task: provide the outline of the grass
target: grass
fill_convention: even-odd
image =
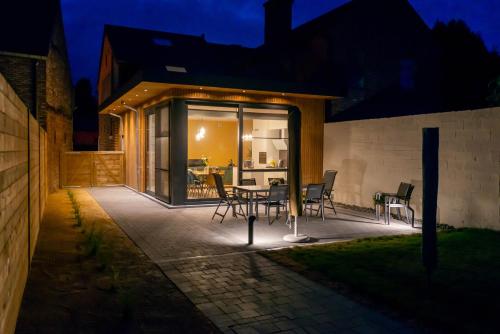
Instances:
[[[421,264],[421,235],[372,238],[340,243],[307,247],[300,247],[264,253],[270,258],[306,275],[330,285],[344,287],[351,294],[364,299],[375,305],[382,305],[423,325],[447,331],[468,332],[497,332],[499,328],[498,315],[500,308],[500,232],[477,229],[460,229],[438,232],[439,261],[438,268],[432,278],[432,290],[428,286],[425,272]]]

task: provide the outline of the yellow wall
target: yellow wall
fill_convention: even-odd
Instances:
[[[227,166],[231,158],[234,164],[237,164],[238,158],[238,121],[235,117],[234,121],[230,121],[189,119],[188,124],[188,159],[200,159],[204,157],[208,158],[209,166]],[[197,142],[195,138],[196,134],[201,127],[204,127],[206,131],[205,137]]]

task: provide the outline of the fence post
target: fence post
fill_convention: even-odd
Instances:
[[[423,192],[423,210],[422,241],[422,256],[423,264],[427,272],[428,283],[430,287],[431,276],[437,266],[438,259],[437,246],[437,230],[436,217],[438,189],[439,163],[439,128],[423,128],[423,135],[422,162]]]

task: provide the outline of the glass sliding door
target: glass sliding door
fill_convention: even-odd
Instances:
[[[156,171],[155,154],[155,141],[156,135],[155,118],[156,116],[153,109],[146,112],[146,192],[151,194],[155,194],[155,175]]]
[[[196,104],[188,104],[187,150],[188,156],[186,176],[187,200],[204,200],[218,198],[213,173],[221,175],[225,187],[230,188],[238,182],[238,137],[239,131],[238,106],[219,106]]]
[[[156,196],[168,202],[170,198],[170,182],[169,178],[170,164],[170,108],[168,104],[157,108],[155,114],[155,130],[156,134],[155,143],[155,190]]]
[[[271,183],[287,183],[288,169],[288,152],[289,148],[288,135],[288,110],[248,108],[244,107],[243,113],[242,154],[242,179],[255,179],[257,185],[266,185]]]

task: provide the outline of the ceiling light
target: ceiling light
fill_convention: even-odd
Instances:
[[[144,92],[148,92],[148,89],[144,89]]]

